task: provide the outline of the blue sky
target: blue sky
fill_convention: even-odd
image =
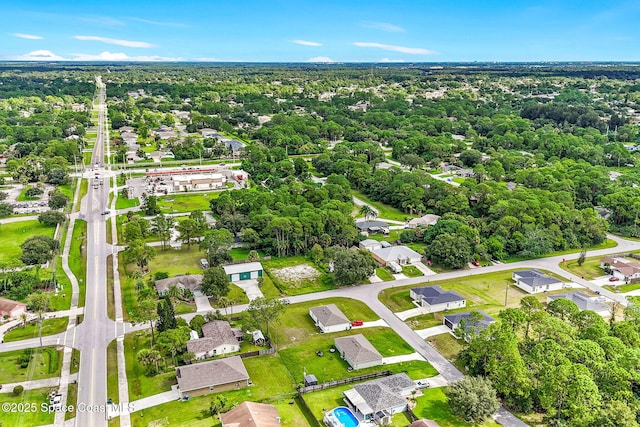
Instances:
[[[83,0],[12,0],[3,2],[0,18],[0,59],[87,60],[307,62],[437,62],[462,61],[640,61],[640,1],[600,0],[565,1],[399,0],[260,1],[252,0],[219,1],[111,0],[99,2]]]

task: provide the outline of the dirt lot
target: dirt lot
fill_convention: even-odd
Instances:
[[[311,266],[307,264],[303,264],[299,265],[277,269],[272,269],[271,273],[277,277],[281,282],[292,284],[299,284],[310,281],[313,281],[320,277],[321,273]]]

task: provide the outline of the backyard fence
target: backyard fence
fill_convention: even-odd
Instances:
[[[273,346],[269,347],[271,348],[266,349],[262,349],[254,351],[243,353],[239,355],[242,358],[254,357],[256,356],[263,355],[267,355],[274,354],[276,350],[277,349]]]
[[[386,371],[375,372],[370,374],[366,374],[354,377],[331,381],[315,385],[312,385],[298,388],[298,392],[301,394],[322,390],[335,387],[346,384],[349,384],[365,380],[376,378],[389,376],[394,373],[388,370]]]
[[[243,259],[245,260],[234,260],[226,263],[225,265],[230,265],[243,264],[252,262],[254,262],[247,259]],[[263,256],[265,257],[260,257],[260,258],[255,261],[257,262],[266,261],[271,259],[271,256]]]
[[[321,427],[321,425],[317,418],[314,415],[312,411],[307,404],[302,394],[299,394],[297,398],[296,398],[300,404],[300,406],[305,417],[312,427]]]

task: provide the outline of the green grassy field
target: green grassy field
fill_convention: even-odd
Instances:
[[[249,254],[251,250],[244,248],[232,248],[229,252],[233,259],[234,260],[244,260],[248,259]],[[261,257],[265,256],[265,252],[258,250],[257,252],[260,257]]]
[[[150,348],[150,333],[137,332],[125,335],[124,343],[125,349],[125,359],[130,402],[144,397],[170,390],[172,385],[176,383],[175,372],[160,373],[153,376],[146,375],[144,366],[139,364],[136,357],[137,352],[144,348]],[[159,366],[163,367],[163,361],[161,361]]]
[[[397,312],[415,308],[408,293],[411,288],[429,285],[440,285],[443,289],[456,291],[467,299],[466,308],[462,311],[475,310],[483,310],[490,314],[495,314],[504,308],[506,284],[510,284],[507,296],[507,307],[518,307],[521,299],[528,294],[513,285],[511,278],[513,270],[509,271],[490,273],[440,281],[387,289],[381,292],[378,297],[392,311]],[[534,295],[542,301],[545,300],[549,293]]]
[[[139,200],[138,198],[129,199],[119,196],[116,201],[116,209],[118,210],[130,208],[139,206],[140,205]]]
[[[107,348],[107,397],[112,399],[114,403],[119,403],[118,380],[117,357],[117,341],[113,339],[109,344]]]
[[[404,222],[411,218],[415,217],[415,215],[410,215],[401,211],[401,210],[385,204],[371,200],[368,196],[356,190],[352,190],[352,195],[357,198],[368,204],[374,208],[378,211],[378,218],[383,219],[389,219]],[[360,207],[356,206],[356,207],[359,212]],[[362,216],[358,214],[357,216]]]
[[[367,305],[360,301],[347,298],[331,298],[308,302],[288,305],[277,326],[274,333],[274,338],[278,344],[279,348],[284,348],[304,342],[312,336],[319,334],[319,330],[315,325],[309,314],[309,309],[316,306],[331,304],[335,304],[349,320],[355,320],[372,321],[380,319]]]
[[[80,211],[81,206],[83,201],[83,199],[88,193],[88,180],[86,179],[82,179],[80,185],[80,187],[78,199],[78,203],[76,206],[76,211]]]
[[[53,424],[55,415],[54,412],[44,411],[41,410],[41,405],[48,402],[48,397],[49,387],[30,390],[25,390],[21,395],[15,396],[11,393],[0,393],[0,403],[28,405],[34,411],[2,411],[2,416],[0,420],[5,426],[35,426]]]
[[[600,244],[588,247],[587,250],[595,250],[613,248],[617,246],[616,242],[607,238],[605,241]],[[549,257],[577,253],[581,252],[581,248],[576,248],[574,249],[569,249],[561,251],[554,251],[550,253],[544,255],[544,257]],[[527,260],[541,258],[539,257],[528,257],[512,256],[503,261],[507,263],[523,261]]]
[[[416,267],[412,265],[404,265],[406,266],[402,266],[402,272],[405,276],[410,277],[418,277],[423,276],[423,273]]]
[[[52,347],[44,347],[42,350],[38,349],[34,349],[31,360],[26,368],[21,368],[17,360],[23,352],[23,350],[18,350],[0,353],[0,384],[37,380],[59,376],[62,368],[62,352]]]
[[[87,256],[86,252],[87,232],[87,223],[83,220],[76,220],[75,222],[70,249],[69,260],[69,267],[76,277],[78,281],[79,289],[79,295],[78,306],[84,308],[86,291],[86,274]]]
[[[161,210],[162,213],[189,212],[196,210],[206,211],[210,209],[209,201],[219,196],[220,192],[187,194],[174,194],[158,198],[158,206]]]
[[[39,335],[39,326],[37,322],[28,324],[24,327],[15,328],[4,335],[4,341],[9,342],[32,338],[37,338]],[[42,321],[42,331],[41,335],[44,336],[53,335],[65,331],[68,323],[68,317],[58,318],[46,319]]]
[[[32,186],[26,185],[21,191],[19,195],[16,199],[17,202],[21,202],[39,200],[39,196],[33,197],[28,197],[26,194],[27,190],[31,189],[29,188],[35,188]]]
[[[587,257],[581,267],[576,260],[569,260],[565,262],[561,262],[559,265],[562,269],[578,276],[584,277],[585,280],[590,280],[607,275],[600,267],[600,262],[603,257]]]
[[[36,220],[28,220],[17,222],[4,224],[0,225],[0,246],[2,249],[0,252],[0,262],[8,262],[14,260],[19,260],[22,252],[19,246],[29,238],[38,235],[45,235],[53,238],[55,227],[46,226],[40,223]]]
[[[231,301],[233,305],[249,304],[249,300],[245,292],[239,287],[237,285],[231,284],[230,286],[230,290],[226,297]],[[218,304],[210,297],[211,306],[215,308],[224,308]]]
[[[478,424],[468,423],[454,415],[449,408],[446,397],[442,388],[422,389],[422,395],[416,398],[416,406],[412,411],[420,418],[426,418],[436,421],[440,426],[445,427],[480,426],[487,427],[497,427],[500,425],[493,420]]]
[[[395,279],[386,267],[380,267],[375,269],[376,273],[376,274],[381,280],[386,281],[391,281],[395,280]]]

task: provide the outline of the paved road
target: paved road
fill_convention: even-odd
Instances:
[[[87,225],[87,260],[86,297],[84,321],[77,327],[76,346],[81,352],[80,365],[78,377],[78,402],[93,406],[106,405],[107,398],[106,381],[107,376],[106,349],[109,342],[115,338],[115,323],[107,318],[106,267],[106,257],[110,252],[110,247],[106,245],[106,234],[105,219],[102,214],[108,204],[109,179],[102,179],[103,184],[95,188],[91,184],[82,209]],[[105,87],[98,78],[99,92],[99,109],[98,132],[91,165],[99,165],[98,171],[103,175],[105,132],[106,118]],[[83,427],[106,426],[106,412],[98,410],[90,412],[78,412],[76,419],[76,426]]]

